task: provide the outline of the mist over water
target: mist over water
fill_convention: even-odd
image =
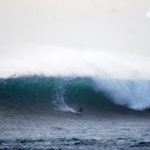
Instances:
[[[3,52],[0,57],[1,61],[0,68],[0,77],[8,77],[15,74],[16,75],[42,74],[50,76],[59,76],[57,75],[66,76],[70,75],[79,76],[96,76],[104,78],[127,79],[132,79],[137,80],[141,79],[147,80],[150,76],[150,72],[148,69],[150,66],[150,58],[143,55],[139,55],[134,53],[125,53],[111,52],[103,50],[98,51],[96,50],[75,50],[59,47],[52,46],[30,45],[21,46],[13,47],[2,47]]]

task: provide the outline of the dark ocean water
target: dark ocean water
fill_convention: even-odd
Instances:
[[[62,114],[56,115],[57,113],[51,117],[45,117],[44,115],[40,116],[40,114],[34,114],[30,113],[27,115],[20,115],[15,114],[15,116],[11,115],[7,116],[5,114],[2,118],[2,114],[0,117],[1,119],[0,134],[1,132],[0,143],[0,149],[8,149],[21,150],[19,149],[28,150],[34,150],[34,149],[38,150],[42,149],[43,150],[56,150],[60,149],[65,150],[73,150],[77,149],[82,150],[88,149],[89,150],[100,150],[98,149],[106,150],[104,149],[113,150],[149,150],[150,144],[150,124],[149,119],[117,117],[117,119],[109,116],[107,118],[88,116],[85,115],[81,117],[70,114],[65,114],[67,115]]]
[[[110,149],[127,149],[131,150],[134,149],[139,150],[143,149],[145,150],[149,150],[150,144],[150,142],[141,141],[137,141],[133,139],[129,139],[119,138],[114,140],[110,140],[106,141],[102,140],[101,141],[93,139],[79,139],[75,138],[69,139],[60,138],[58,139],[48,139],[26,140],[27,139],[21,140],[20,139],[9,141],[0,141],[1,146],[0,147],[1,149],[5,148],[6,149],[13,149],[17,150],[24,149],[36,149],[40,150],[43,149],[52,150],[71,149],[69,150],[74,149],[85,150],[85,149],[89,150],[96,149],[103,149],[101,150]]]
[[[42,149],[44,150],[49,149],[53,150],[62,149],[85,149],[92,150],[103,149],[121,150],[126,149],[133,150],[150,149],[150,122],[149,117],[150,95],[150,85],[149,81],[114,80],[102,79],[90,77],[57,77],[35,76],[19,76],[17,77],[10,77],[6,79],[1,78],[0,81],[0,143],[0,149]],[[83,107],[83,112],[82,116],[75,115],[74,113],[78,107]]]

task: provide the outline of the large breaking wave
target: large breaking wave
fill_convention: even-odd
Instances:
[[[41,104],[45,103],[52,109],[60,110],[65,111],[75,111],[75,107],[82,106],[86,112],[86,110],[94,110],[110,112],[114,111],[119,113],[133,110],[139,111],[149,109],[150,105],[150,82],[148,81],[115,80],[113,79],[104,79],[93,77],[82,77],[76,76],[78,77],[72,76],[65,77],[59,76],[52,77],[44,76],[17,76],[19,77],[0,78],[0,100],[1,108],[4,103],[7,104],[9,100],[9,102],[17,104],[24,106],[35,105],[39,103]]]

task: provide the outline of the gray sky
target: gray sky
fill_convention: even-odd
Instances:
[[[42,44],[51,45],[70,48],[77,49],[88,49],[124,51],[129,51],[139,52],[143,54],[150,54],[150,18],[146,17],[146,13],[147,13],[150,7],[150,0],[0,0],[0,41],[1,45],[22,44],[30,43],[31,44]]]

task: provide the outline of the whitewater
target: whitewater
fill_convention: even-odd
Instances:
[[[137,54],[133,54],[90,50],[73,50],[52,46],[35,46],[31,46],[3,47],[4,52],[0,57],[1,61],[0,66],[0,124],[1,122],[0,131],[1,135],[0,140],[0,149],[128,149],[136,150],[145,149],[149,149],[150,143],[149,139],[150,135],[149,121],[150,105],[150,89],[149,72],[148,68],[150,64],[148,56],[141,56]],[[83,107],[82,117],[74,114],[79,107]]]

